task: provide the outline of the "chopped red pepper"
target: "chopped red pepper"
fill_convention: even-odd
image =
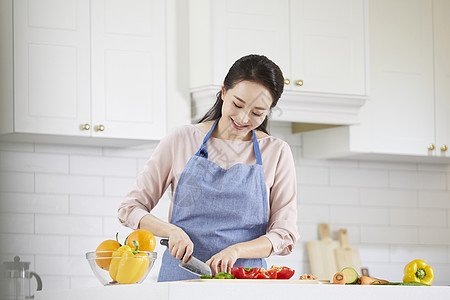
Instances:
[[[277,270],[277,279],[290,279],[294,274],[295,272],[296,271],[288,267],[283,266],[280,270]]]
[[[260,269],[261,268],[253,268],[237,267],[233,267],[231,270],[231,274],[235,276],[235,278],[240,279],[252,279],[255,275],[259,273]]]
[[[231,269],[231,273],[235,278],[240,279],[253,279],[251,278],[258,279],[289,279],[295,274],[295,270],[285,266],[281,267],[276,266],[272,266],[268,271],[262,268],[256,268],[234,267]]]
[[[253,278],[256,279],[277,279],[277,271],[272,269],[267,270],[261,269],[261,271]]]

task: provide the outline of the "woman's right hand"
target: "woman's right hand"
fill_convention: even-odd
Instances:
[[[169,240],[169,251],[172,256],[179,260],[182,259],[185,264],[189,260],[193,252],[193,243],[188,236],[181,228],[177,227],[170,231],[168,236]]]

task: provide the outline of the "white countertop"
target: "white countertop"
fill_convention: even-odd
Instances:
[[[450,300],[450,286],[442,286],[421,287],[413,286],[370,286],[319,284],[289,284],[288,281],[276,283],[271,283],[260,280],[250,283],[222,282],[215,282],[211,279],[211,282],[181,282],[152,283],[137,285],[124,285],[63,290],[36,291],[35,300],[89,300],[106,299],[110,300],[139,299],[178,300],[201,299],[228,300],[232,297],[239,297],[239,299],[270,299],[269,297],[283,298],[292,299],[298,298],[309,299],[336,299],[354,300],[381,299],[385,300],[392,299],[417,299]]]

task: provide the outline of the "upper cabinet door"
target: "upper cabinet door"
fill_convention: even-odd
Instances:
[[[434,24],[433,22],[434,36],[435,84],[435,100],[436,128],[436,155],[445,156],[450,157],[450,68],[450,36],[449,32],[450,24],[450,1],[446,0],[433,0],[433,12]]]
[[[90,122],[90,80],[89,0],[14,0],[14,11],[14,112],[15,118],[14,131],[28,133],[60,134],[67,135],[89,135],[89,132],[80,130],[81,124]]]
[[[290,73],[289,50],[290,41],[289,32],[289,0],[276,1],[268,0],[257,1],[251,0],[226,0],[224,1],[212,1],[213,5],[213,27],[215,36],[212,51],[214,62],[220,62],[214,69],[213,83],[221,85],[231,65],[238,59],[249,54],[263,54],[276,63],[286,73]]]
[[[301,91],[358,95],[367,95],[366,85],[365,46],[365,0],[291,0],[290,12],[291,26],[291,72],[290,76],[292,89]]]
[[[161,138],[166,132],[166,113],[165,32],[165,0],[95,0],[91,1],[92,51],[92,114],[93,136],[146,139],[153,138]]]
[[[202,88],[206,86],[221,86],[229,69],[237,59],[250,54],[260,54],[265,55],[279,65],[283,72],[289,73],[290,64],[289,57],[290,48],[289,31],[289,0],[274,1],[270,0],[223,0],[217,1],[189,0],[190,32],[190,66],[191,70],[190,83],[191,88]]]

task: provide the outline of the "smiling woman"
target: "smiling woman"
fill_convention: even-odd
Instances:
[[[266,126],[270,111],[277,103],[283,90],[284,80],[280,68],[265,56],[249,55],[235,62],[225,78],[223,86],[213,107],[198,124],[184,126],[175,130],[160,142],[137,180],[135,189],[131,191],[119,209],[119,218],[127,227],[147,229],[157,236],[169,238],[169,246],[163,256],[158,281],[168,281],[199,278],[178,267],[179,260],[186,262],[193,256],[207,263],[215,274],[221,272],[230,272],[232,267],[268,268],[264,258],[274,254],[285,255],[291,253],[298,237],[297,222],[295,167],[291,150],[287,143],[268,134]],[[168,224],[157,218],[150,213],[170,185],[173,196]]]

